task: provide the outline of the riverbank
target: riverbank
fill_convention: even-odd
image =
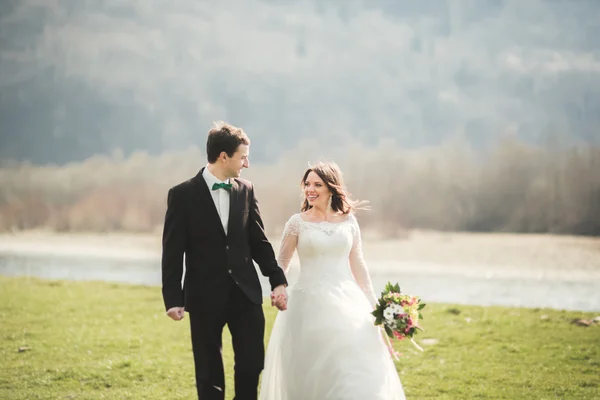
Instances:
[[[194,397],[193,361],[190,347],[188,319],[176,324],[165,317],[159,288],[95,282],[48,281],[36,279],[0,277],[0,337],[0,356],[3,360],[0,376],[0,398],[15,400],[68,398],[73,399],[184,399]],[[551,398],[592,399],[600,388],[599,366],[600,350],[597,345],[600,325],[578,326],[573,320],[595,318],[594,313],[496,307],[479,307],[429,303],[425,311],[423,323],[425,332],[417,336],[417,342],[425,349],[423,353],[416,351],[409,342],[395,342],[395,348],[404,355],[395,364],[409,398],[464,399],[486,398],[503,399],[532,399]],[[223,350],[227,377],[227,400],[233,397],[232,367],[233,361],[230,336],[225,329]],[[265,306],[267,326],[266,343],[275,317],[275,309]]]
[[[403,272],[438,273],[458,275],[473,275],[485,277],[545,279],[573,281],[600,280],[600,238],[571,236],[486,233],[450,233],[426,231],[415,231],[403,239],[385,240],[378,238],[375,232],[365,232],[363,241],[365,258],[376,272]],[[25,231],[12,234],[0,233],[0,253],[8,253],[34,255],[79,256],[139,260],[160,260],[161,239],[159,234],[109,233],[105,234],[89,233],[71,234],[42,231]],[[272,238],[273,247],[278,251],[279,237]]]

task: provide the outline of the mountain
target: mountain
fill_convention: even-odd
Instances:
[[[40,0],[5,0],[0,11],[0,159],[61,164],[119,150],[126,154],[142,149],[152,154],[203,145],[212,121],[223,119],[244,128],[253,140],[252,156],[254,161],[271,162],[306,138],[313,138],[324,150],[354,139],[372,147],[391,137],[398,145],[409,148],[435,145],[459,136],[478,148],[484,148],[503,135],[514,135],[525,141],[546,144],[550,137],[571,142],[597,142],[600,138],[600,51],[597,39],[600,35],[600,3],[596,0],[562,1],[479,0],[399,1],[369,0],[294,1],[240,0],[177,2],[162,0],[124,1]]]

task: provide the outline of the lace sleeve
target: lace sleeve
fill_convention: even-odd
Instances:
[[[363,257],[361,235],[358,223],[355,217],[352,215],[350,216],[351,222],[351,226],[353,237],[352,246],[349,257],[350,268],[354,278],[373,307],[377,304],[377,298],[374,291],[368,269]]]
[[[294,215],[286,223],[282,237],[279,253],[277,259],[278,264],[283,270],[287,277],[292,258],[296,249],[300,227],[300,222],[298,216]]]

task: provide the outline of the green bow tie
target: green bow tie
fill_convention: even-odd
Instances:
[[[221,188],[228,190],[230,190],[232,186],[232,184],[228,183],[214,183],[212,187],[212,190],[217,190]]]

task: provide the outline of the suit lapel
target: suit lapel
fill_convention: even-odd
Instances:
[[[228,234],[231,235],[232,231],[232,227],[234,226],[233,221],[237,218],[239,218],[238,213],[241,208],[239,205],[240,198],[239,191],[239,185],[235,179],[231,178],[230,183],[232,184],[230,192],[229,216],[228,223]]]
[[[223,236],[226,236],[223,226],[214,201],[212,197],[211,193],[203,176],[202,175],[205,167],[203,167],[194,179],[196,181],[198,188],[203,200],[203,204],[208,208],[208,214],[212,216],[213,222],[216,225]],[[230,212],[230,221],[231,219],[231,210]],[[230,203],[230,210],[231,208],[231,201]]]

